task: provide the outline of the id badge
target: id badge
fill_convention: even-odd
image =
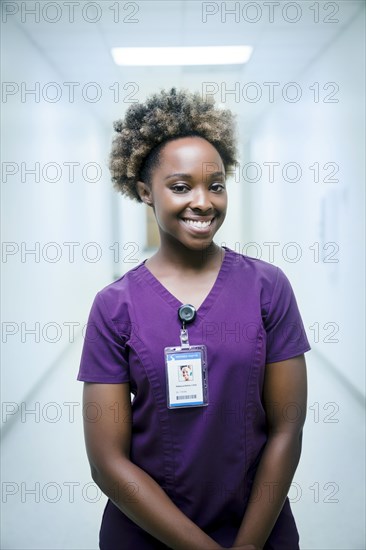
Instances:
[[[164,349],[166,370],[167,390],[167,405],[170,409],[186,407],[208,406],[207,354],[205,345],[193,345],[184,347],[168,347]]]

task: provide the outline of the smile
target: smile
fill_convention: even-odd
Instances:
[[[210,220],[204,221],[188,219],[183,219],[184,222],[189,225],[193,227],[200,228],[206,228],[210,226],[212,222],[213,218]]]

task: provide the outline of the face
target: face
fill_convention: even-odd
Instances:
[[[199,137],[185,137],[168,142],[161,151],[159,165],[152,170],[151,188],[139,182],[140,197],[153,207],[159,230],[162,245],[168,242],[181,245],[192,250],[202,250],[210,245],[215,234],[224,221],[227,207],[227,197],[224,166],[218,151],[206,140]]]
[[[191,372],[190,367],[184,367],[182,370],[182,374],[185,381],[189,381],[190,380],[190,376]]]

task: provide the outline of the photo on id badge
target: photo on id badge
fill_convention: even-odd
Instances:
[[[178,370],[179,380],[182,381],[187,382],[192,381],[194,380],[193,375],[193,366],[189,364],[183,364],[182,366],[181,364]]]

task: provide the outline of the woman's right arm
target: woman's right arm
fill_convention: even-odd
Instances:
[[[150,475],[130,461],[131,415],[130,389],[128,383],[115,384],[84,383],[83,401],[85,442],[93,480],[124,514],[144,530],[174,550],[210,550],[223,548],[210,537],[185,515],[179,509]]]

